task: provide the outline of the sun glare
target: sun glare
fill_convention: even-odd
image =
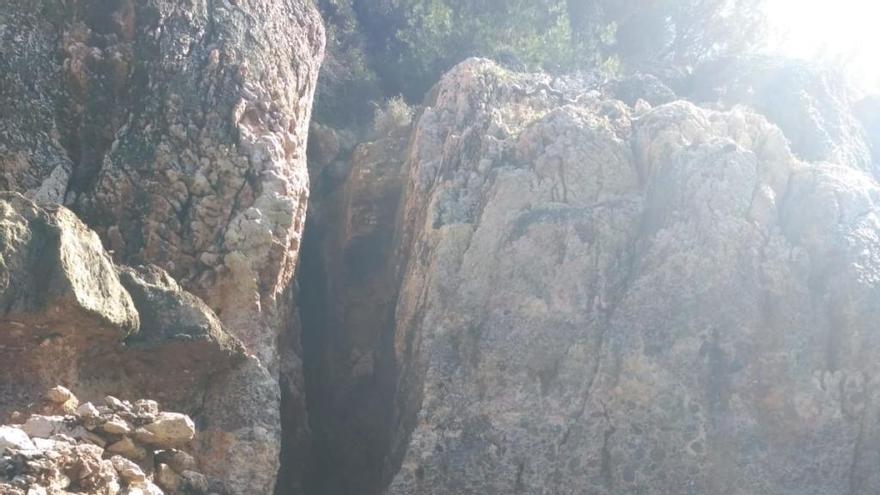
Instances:
[[[833,63],[847,72],[855,85],[866,91],[880,91],[880,64],[876,55],[877,48],[880,44],[880,29],[876,26],[880,16],[880,0],[767,0],[768,18],[773,32],[769,49],[789,56]]]

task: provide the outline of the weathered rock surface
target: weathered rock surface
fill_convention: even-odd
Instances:
[[[99,238],[72,213],[63,207],[39,207],[19,194],[0,192],[0,299],[3,315],[0,331],[6,338],[17,329],[27,327],[33,340],[49,335],[44,329],[51,327],[53,332],[79,340],[125,338],[139,327],[139,319],[131,299],[120,283],[113,263],[105,252]]]
[[[870,494],[880,490],[875,464],[880,457],[877,378],[880,337],[875,324],[880,307],[880,187],[860,160],[847,159],[838,164],[802,162],[792,155],[785,136],[762,117],[743,111],[709,111],[681,101],[637,112],[618,101],[595,99],[572,104],[517,92],[531,77],[510,74],[486,62],[471,60],[444,77],[436,100],[421,116],[413,137],[403,228],[411,234],[408,265],[397,306],[395,350],[402,366],[398,420],[412,427],[401,469],[388,494],[436,493],[725,493],[733,487],[741,493]]]
[[[56,379],[75,384],[86,393],[98,396],[111,389],[144,388],[163,397],[175,397],[179,400],[190,395],[194,384],[199,384],[243,360],[244,350],[240,342],[225,331],[212,311],[196,297],[181,289],[160,269],[153,267],[118,269],[104,250],[98,237],[67,209],[59,206],[40,206],[16,193],[0,192],[0,266],[2,282],[0,297],[4,308],[0,323],[0,355],[9,366],[0,377],[0,384],[5,393],[0,398],[0,414],[33,401]],[[43,412],[55,411],[70,415],[81,407],[69,389],[60,386],[52,389],[43,402]],[[102,380],[112,383],[103,390],[95,383]]]
[[[217,316],[200,300],[180,287],[157,267],[117,268],[104,250],[97,236],[63,206],[40,206],[16,193],[0,193],[0,267],[3,282],[0,293],[4,311],[0,319],[0,362],[5,363],[0,378],[0,414],[4,415],[29,403],[36,414],[23,423],[22,429],[31,436],[47,438],[60,434],[96,443],[93,429],[84,429],[69,421],[70,416],[99,419],[102,411],[90,402],[81,404],[69,389],[58,385],[40,398],[41,392],[55,380],[63,380],[94,401],[108,391],[147,391],[180,404],[201,404],[192,394],[245,360],[244,346],[224,330]],[[143,426],[151,445],[185,443],[191,441],[195,426],[184,416],[159,416],[155,402],[140,401],[132,405],[107,396],[105,406],[121,415],[134,413],[156,416],[155,424]],[[110,436],[123,436],[132,432],[132,426],[119,416],[102,421],[99,430]],[[117,438],[109,451],[133,456],[142,449]]]
[[[176,435],[157,435],[152,442],[138,446],[136,451],[122,452],[104,448],[105,444],[126,442],[136,445],[134,440],[125,433],[107,431],[106,424],[121,422],[152,431],[167,431],[167,418],[174,418],[174,425],[182,423],[192,425],[192,420],[183,414],[167,412],[139,412],[131,404],[109,396],[107,402],[120,405],[116,410],[107,407],[96,416],[75,414],[60,416],[45,416],[34,414],[28,417],[23,425],[0,426],[0,495],[31,495],[35,493],[58,495],[81,493],[107,495],[144,493],[173,495],[178,494],[197,495],[207,493],[208,487],[205,477],[191,463],[185,466],[158,464],[161,459],[189,456],[184,452],[172,449],[181,445],[182,436]],[[161,483],[175,475],[181,480],[172,486]],[[185,443],[192,439],[195,433],[190,427],[187,432]],[[46,398],[52,401],[51,391]],[[161,489],[154,482],[163,485]]]
[[[868,142],[870,146],[875,168],[880,168],[880,96],[875,95],[862,98],[855,106],[855,114],[863,126],[867,134]]]
[[[315,344],[338,396],[323,399],[337,429],[311,421],[334,434],[314,437],[336,463],[354,469],[320,493],[352,493],[352,486],[382,478],[389,495],[469,493],[505,494],[730,493],[871,494],[880,490],[874,466],[880,457],[876,380],[880,338],[874,323],[880,310],[880,187],[873,176],[862,131],[844,103],[822,107],[821,120],[773,123],[743,107],[711,111],[680,100],[654,106],[645,98],[626,93],[631,106],[602,94],[622,95],[623,88],[578,88],[544,76],[512,74],[487,61],[469,60],[444,77],[418,119],[392,183],[404,189],[399,209],[382,210],[380,229],[367,220],[350,223],[350,211],[369,213],[395,194],[366,194],[367,203],[327,214],[318,233],[322,260],[303,269],[322,269],[328,296]],[[370,161],[355,156],[347,181],[318,206],[355,204],[364,178],[400,161],[390,157]],[[336,449],[357,437],[355,425],[386,425],[385,436],[372,443],[385,462],[358,461]],[[345,259],[366,260],[372,251],[357,251],[361,225],[366,233],[381,231],[386,255],[370,265],[346,266]],[[369,404],[368,393],[387,394],[390,387],[395,402],[373,416],[344,411],[344,405]],[[307,313],[315,299],[304,298],[301,307],[307,337],[315,323]],[[818,150],[804,134],[824,129],[827,140]],[[834,90],[813,96],[804,85],[804,102],[819,102]]]
[[[296,328],[291,321],[291,280],[296,263],[308,193],[305,148],[312,98],[323,49],[323,27],[312,3],[300,0],[195,1],[184,4],[171,0],[81,0],[70,2],[12,0],[0,8],[0,102],[6,110],[0,118],[0,188],[20,192],[36,200],[66,203],[98,234],[117,264],[158,266],[213,310],[219,323],[245,347],[219,339],[210,318],[187,298],[180,303],[190,308],[179,326],[166,325],[161,333],[150,328],[164,308],[147,316],[142,334],[129,341],[134,360],[121,359],[122,354],[69,353],[61,363],[98,357],[99,365],[71,380],[45,369],[46,379],[79,386],[75,392],[98,396],[99,391],[159,397],[174,408],[193,413],[204,427],[195,447],[199,456],[210,460],[207,474],[233,493],[270,493],[275,482],[281,438],[278,335]],[[170,280],[142,274],[127,276],[132,295],[161,302],[152,296],[177,292]],[[154,395],[149,381],[129,379],[145,369],[164,368],[180,374],[180,384],[160,380],[152,385],[166,394]],[[295,413],[305,418],[304,399],[290,400],[299,406]],[[292,382],[301,381],[301,370],[291,365]],[[303,394],[292,384],[284,395]],[[165,338],[162,351],[154,345],[156,337]],[[234,370],[227,371],[232,355],[238,356]],[[250,357],[240,360],[244,348]]]
[[[10,409],[31,402],[52,384],[62,380],[69,384],[78,369],[78,351],[89,349],[107,352],[139,329],[139,317],[131,298],[119,281],[115,266],[103,248],[97,236],[64,207],[40,207],[17,193],[0,193],[0,322],[0,362],[4,363],[0,381],[0,414],[8,413]]]
[[[742,104],[752,108],[782,129],[791,144],[791,149],[799,158],[809,161],[828,161],[857,168],[880,177],[880,170],[872,163],[870,146],[864,129],[854,112],[855,103],[843,77],[823,68],[810,66],[800,61],[768,57],[747,57],[714,61],[702,65],[688,80],[683,94],[690,100],[700,103],[722,103],[726,105]]]

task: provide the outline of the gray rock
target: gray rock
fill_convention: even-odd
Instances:
[[[135,463],[119,455],[115,455],[110,458],[114,468],[117,472],[122,480],[128,483],[142,483],[146,481],[146,476],[142,469]]]
[[[72,393],[66,388],[62,386],[56,386],[48,391],[46,394],[46,398],[51,401],[58,404],[62,404],[67,402],[74,397]]]
[[[142,461],[146,459],[148,455],[147,451],[142,447],[138,445],[129,437],[125,437],[120,440],[108,446],[106,450],[112,454],[117,454],[135,461]]]
[[[112,262],[105,252],[99,238],[72,213],[64,208],[52,206],[39,206],[18,194],[0,192],[0,253],[4,261],[0,273],[0,302],[3,308],[3,320],[0,324],[0,336],[8,338],[26,328],[38,339],[42,328],[49,328],[67,338],[112,339],[123,338],[138,329],[139,320],[131,299],[121,285]]]
[[[93,419],[99,417],[100,413],[96,407],[90,402],[82,403],[77,409],[75,413],[81,417]]]
[[[185,471],[180,474],[183,485],[187,487],[191,490],[197,493],[206,493],[208,489],[208,482],[205,476],[197,472],[191,471]]]
[[[135,402],[134,405],[134,413],[140,415],[155,415],[159,413],[159,407],[157,402],[153,400],[146,400],[142,399]]]
[[[10,426],[0,426],[0,454],[3,454],[7,449],[26,450],[31,450],[36,448],[26,432],[19,428]]]
[[[29,417],[21,428],[29,437],[42,438],[47,439],[58,434],[69,434],[74,428],[71,422],[62,416],[50,416],[34,415]]]
[[[104,402],[107,407],[114,411],[119,412],[130,412],[130,407],[126,403],[119,399],[113,396],[108,395],[104,397]]]
[[[131,426],[125,421],[117,417],[114,417],[104,423],[101,427],[103,431],[112,435],[128,435],[131,431]]]
[[[152,422],[136,430],[135,434],[137,439],[144,443],[165,448],[176,447],[193,439],[195,435],[195,425],[189,417],[183,414],[163,412],[157,415],[156,419]]]
[[[163,270],[154,266],[142,266],[137,268],[124,267],[120,271],[120,278],[124,287],[129,291],[141,320],[141,331],[127,341],[130,351],[152,356],[150,366],[163,368],[168,381],[181,380],[183,374],[189,374],[188,380],[198,382],[228,369],[244,359],[245,350],[240,341],[226,332],[214,312],[200,299],[183,289]],[[154,404],[141,404],[148,409],[152,409]],[[165,388],[173,388],[172,384]]]

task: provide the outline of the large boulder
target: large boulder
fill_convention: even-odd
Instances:
[[[41,390],[59,381],[70,384],[92,399],[110,391],[142,390],[162,399],[182,403],[189,401],[193,390],[244,361],[246,352],[239,340],[228,334],[214,313],[200,299],[180,288],[166,273],[155,267],[117,267],[101,244],[100,239],[70,211],[58,205],[41,206],[16,193],[0,193],[0,302],[4,310],[0,318],[0,356],[8,366],[0,377],[4,393],[0,400],[0,415],[33,403],[50,415],[71,413],[80,407],[70,391],[62,386],[51,389],[48,397],[40,399]]]
[[[114,264],[105,251],[98,236],[66,208],[53,206],[41,207],[17,193],[0,192],[0,306],[3,318],[0,322],[0,338],[10,339],[12,334],[25,327],[31,334],[24,338],[33,339],[45,338],[52,334],[75,340],[124,338],[138,329],[139,319],[132,300],[120,282]]]
[[[0,313],[0,362],[5,363],[0,378],[0,389],[5,390],[0,400],[0,415],[35,400],[45,388],[60,381],[69,383],[75,379],[78,368],[79,352],[88,349],[98,353],[112,349],[139,329],[139,317],[132,299],[120,282],[115,266],[96,235],[66,208],[54,206],[42,207],[16,193],[0,193]]]
[[[135,353],[142,355],[145,360],[152,356],[152,366],[163,370],[162,376],[167,376],[169,380],[182,380],[181,375],[170,371],[177,367],[186,376],[195,372],[200,375],[197,381],[207,378],[218,372],[229,368],[231,364],[242,359],[246,351],[240,341],[226,332],[216,314],[200,299],[183,289],[163,270],[154,266],[141,266],[136,268],[124,267],[120,268],[120,280],[131,296],[140,318],[140,331],[125,341],[128,354]]]

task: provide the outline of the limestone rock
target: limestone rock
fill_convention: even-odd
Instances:
[[[191,380],[185,371],[202,378],[202,366],[179,361],[185,346],[171,346],[178,358],[168,358],[184,381],[161,398],[180,410],[202,410],[207,424],[227,427],[205,437],[199,448],[258,454],[247,460],[227,458],[211,463],[211,477],[222,482],[239,473],[247,480],[243,493],[272,492],[278,466],[281,437],[280,421],[270,422],[227,411],[229,405],[268,400],[260,408],[280,410],[278,337],[288,328],[291,288],[304,221],[308,191],[306,144],[312,104],[324,43],[323,26],[313,3],[303,0],[246,0],[233,2],[157,0],[149,2],[86,0],[60,5],[54,0],[30,2],[5,2],[0,9],[0,84],[4,111],[0,119],[0,189],[20,192],[32,198],[64,203],[97,232],[118,264],[159,266],[217,313],[227,333],[235,336],[260,363],[256,367],[241,362],[231,385],[223,382],[226,372],[219,372],[210,380]],[[96,391],[155,396],[157,391],[136,375],[144,370],[144,353],[129,367],[126,359],[107,359],[84,370],[52,370],[8,402],[26,405],[34,400],[28,393],[52,383],[88,383]],[[209,444],[233,431],[243,448]],[[230,396],[229,403],[202,404],[208,388],[218,390],[212,397]],[[244,369],[254,374],[250,379],[259,386],[237,388]],[[70,323],[80,331],[98,331],[102,326]],[[68,350],[68,355],[83,357],[81,348]],[[98,267],[81,256],[83,266]],[[156,385],[168,388],[170,379]],[[304,406],[296,413],[305,418]]]
[[[6,449],[27,450],[31,450],[36,448],[26,432],[19,428],[8,426],[0,426],[0,453],[3,453]]]
[[[0,193],[0,252],[4,261],[0,275],[0,301],[4,309],[0,331],[6,339],[26,325],[37,338],[40,328],[50,328],[55,332],[69,339],[124,337],[138,329],[138,317],[130,298],[119,282],[114,265],[104,251],[99,238],[68,210],[52,206],[40,207],[17,193]]]
[[[780,128],[790,141],[792,151],[806,161],[827,161],[854,167],[880,177],[880,170],[873,165],[868,136],[858,119],[855,104],[843,78],[829,70],[798,61],[762,56],[763,57],[726,58],[701,65],[689,79],[683,93],[688,98],[699,103],[721,103],[727,106],[744,105],[754,109]]]
[[[117,454],[129,459],[140,461],[147,459],[147,451],[142,447],[138,445],[129,437],[125,437],[120,440],[108,446],[107,451],[113,454]]]
[[[63,433],[70,433],[73,429],[72,424],[69,419],[62,416],[50,416],[32,415],[21,428],[31,437],[44,438],[49,438],[55,435]]]
[[[118,435],[128,435],[131,431],[131,426],[125,421],[117,417],[114,417],[104,423],[101,427],[103,431],[109,434]]]
[[[341,483],[350,489],[379,469],[391,495],[469,493],[504,494],[727,493],[775,493],[870,494],[880,492],[877,378],[880,348],[875,322],[880,312],[880,193],[861,135],[839,93],[811,79],[796,88],[802,96],[762,100],[779,111],[752,104],[771,119],[727,104],[709,110],[681,100],[635,109],[589,88],[531,91],[552,84],[544,75],[512,74],[485,60],[468,60],[446,75],[418,118],[404,155],[404,190],[386,258],[389,270],[369,274],[351,294],[330,293],[327,307],[336,310],[351,301],[369,301],[372,284],[386,280],[397,289],[390,309],[366,321],[391,331],[343,361],[334,350],[326,364],[337,384],[382,371],[373,390],[393,397],[393,406],[362,418],[337,412],[343,420],[385,425],[385,465],[354,463],[357,475]],[[344,252],[326,253],[331,267],[341,266]],[[357,364],[373,347],[374,365]],[[800,102],[785,115],[780,104]],[[357,271],[340,267],[344,277]]]
[[[182,438],[181,430],[186,429],[186,438],[191,439],[194,433],[191,420],[183,414],[159,411],[154,401],[138,401],[144,412],[125,412],[130,402],[113,398],[107,401],[117,407],[98,410],[98,417],[77,415],[51,417],[32,413],[21,428],[0,425],[0,494],[36,492],[59,495],[69,493],[68,489],[92,495],[104,495],[122,493],[164,493],[153,482],[164,482],[168,495],[197,495],[206,493],[209,483],[206,477],[197,471],[194,459],[183,451],[159,451],[136,444],[128,432],[106,426],[113,423],[125,423],[118,415],[124,415],[135,424],[155,425],[154,429],[163,440]],[[101,421],[104,427],[89,433],[84,427],[88,422]],[[163,460],[172,462],[181,469],[181,474],[163,472],[161,468],[171,469]],[[105,450],[102,446],[112,439],[118,440]],[[67,401],[78,400],[71,393]],[[167,482],[178,479],[176,484]],[[27,431],[34,437],[29,439]]]
[[[58,386],[49,390],[46,394],[46,398],[51,401],[58,404],[63,404],[69,401],[74,395],[66,388],[62,386]]]
[[[179,380],[182,373],[171,373],[176,368],[185,368],[189,374],[197,373],[189,379],[199,381],[231,367],[244,356],[244,348],[239,340],[228,334],[215,314],[203,301],[183,289],[163,270],[154,266],[142,266],[137,268],[124,267],[120,271],[121,282],[131,295],[141,319],[141,328],[139,333],[128,340],[127,344],[131,350],[152,354],[151,365],[156,366],[156,359],[166,359],[158,365],[168,371],[168,379]],[[149,403],[140,406],[150,408]]]
[[[185,415],[177,413],[160,413],[153,422],[149,423],[138,429],[135,433],[138,439],[145,443],[158,446],[165,448],[174,447],[187,442],[193,439],[195,435],[195,427],[191,419]]]
[[[76,414],[84,418],[97,418],[100,414],[97,408],[90,402],[86,402],[77,407]]]
[[[139,466],[133,462],[121,456],[116,455],[110,458],[114,468],[122,479],[126,482],[131,483],[141,483],[146,481],[146,476]]]

